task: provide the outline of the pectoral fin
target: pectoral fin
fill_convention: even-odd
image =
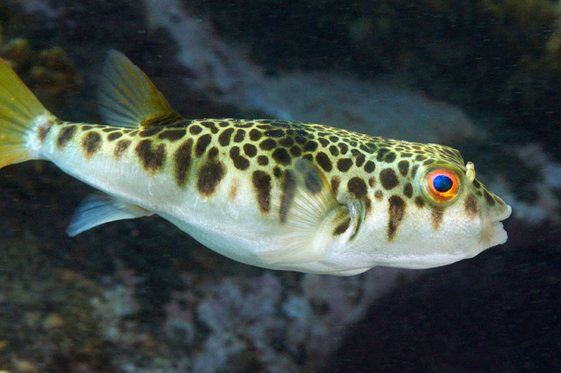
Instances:
[[[69,236],[73,237],[85,231],[108,222],[127,219],[131,219],[151,215],[151,212],[138,206],[121,201],[104,194],[93,194],[86,197],[79,206],[72,217],[71,222],[66,232]]]
[[[323,259],[331,241],[342,235],[347,238],[355,234],[362,218],[358,208],[353,204],[345,204],[338,202],[329,183],[324,174],[310,161],[302,159],[295,161],[294,168],[286,171],[283,183],[283,191],[281,200],[278,205],[281,223],[280,228],[283,232],[275,248],[260,253],[260,258],[268,264],[275,265],[287,265],[318,261]]]

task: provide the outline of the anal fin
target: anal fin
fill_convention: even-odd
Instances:
[[[338,236],[348,238],[355,234],[363,217],[362,206],[359,201],[353,201],[346,204],[338,202],[326,177],[310,160],[300,159],[295,162],[294,168],[286,171],[283,189],[283,196],[278,206],[280,212],[282,233],[275,248],[260,252],[260,258],[269,265],[293,265],[323,260],[330,243]]]
[[[95,193],[86,197],[77,208],[66,231],[69,236],[73,237],[85,231],[100,225],[113,221],[136,218],[151,215],[151,212],[135,205],[124,202],[104,194],[99,193]]]

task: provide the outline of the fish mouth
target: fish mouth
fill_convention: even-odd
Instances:
[[[498,214],[492,218],[492,220],[485,223],[484,219],[484,225],[478,250],[474,255],[481,251],[493,246],[505,243],[508,238],[508,234],[504,228],[503,221],[509,218],[512,212],[512,209],[510,205],[506,205],[506,207]]]

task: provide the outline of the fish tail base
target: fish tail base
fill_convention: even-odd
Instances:
[[[13,164],[39,158],[34,139],[38,136],[34,135],[39,129],[39,125],[51,122],[54,118],[20,79],[8,63],[0,58],[0,168]]]

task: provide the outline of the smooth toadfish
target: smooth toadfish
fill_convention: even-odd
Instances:
[[[106,124],[88,124],[62,121],[46,110],[5,61],[0,60],[0,167],[33,159],[49,160],[70,175],[98,189],[100,193],[87,197],[76,213],[68,229],[70,237],[107,222],[156,214],[169,221],[211,249],[238,261],[266,268],[339,275],[358,274],[378,265],[411,268],[425,268],[443,265],[474,256],[489,247],[504,243],[508,237],[501,222],[511,214],[511,208],[476,179],[473,163],[464,163],[457,149],[434,144],[421,144],[375,137],[317,124],[271,120],[213,119],[186,119],[172,110],[166,100],[142,71],[119,52],[111,51],[102,74],[99,93],[100,109]]]

